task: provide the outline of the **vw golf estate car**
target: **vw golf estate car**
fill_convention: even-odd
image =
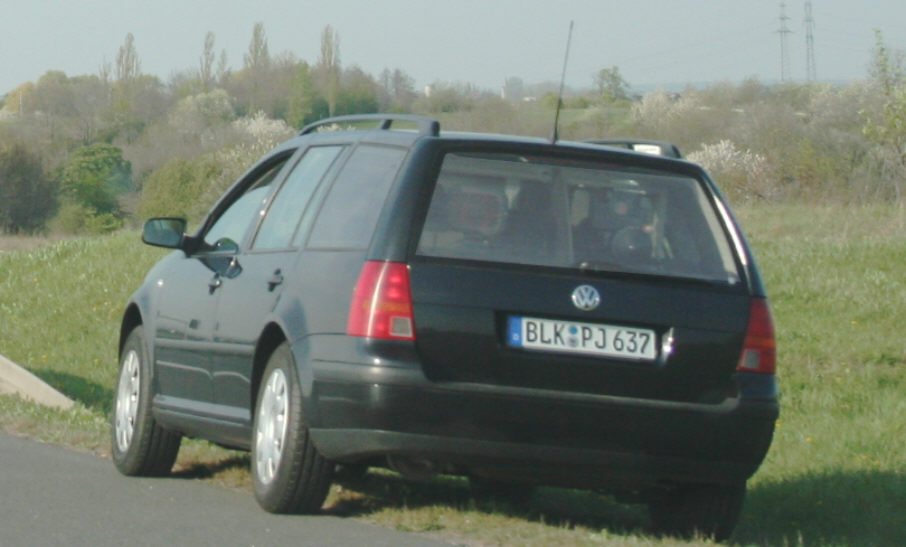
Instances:
[[[227,191],[195,232],[187,234],[183,218],[155,218],[145,223],[143,241],[175,250],[154,266],[127,304],[121,325],[119,374],[112,430],[114,462],[125,475],[161,475],[170,471],[182,437],[198,437],[249,452],[256,500],[271,513],[319,511],[337,467],[387,466],[406,476],[457,474],[490,488],[548,485],[590,489],[648,505],[655,530],[726,538],[740,513],[746,485],[768,450],[778,412],[773,325],[762,281],[739,228],[706,171],[690,162],[589,143],[552,142],[522,137],[441,132],[438,122],[421,117],[371,115],[328,119],[311,126],[264,157]]]

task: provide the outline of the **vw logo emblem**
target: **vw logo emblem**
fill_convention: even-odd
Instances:
[[[601,299],[599,292],[592,285],[581,285],[574,290],[571,297],[572,301],[577,308],[584,311],[590,311],[596,309],[600,303]]]

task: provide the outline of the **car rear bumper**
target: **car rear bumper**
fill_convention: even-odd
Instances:
[[[399,455],[434,462],[440,466],[463,467],[473,473],[533,480],[542,483],[604,488],[621,482],[626,488],[665,482],[733,482],[747,479],[757,470],[770,444],[779,408],[775,397],[758,400],[735,398],[713,405],[663,402],[574,393],[462,383],[430,382],[416,365],[395,366],[384,361],[374,365],[313,361],[311,392],[306,405],[313,441],[324,456],[340,461],[353,461],[380,455]]]

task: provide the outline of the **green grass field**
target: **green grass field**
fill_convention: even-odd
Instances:
[[[755,545],[906,545],[906,528],[902,516],[906,503],[906,348],[902,329],[906,322],[906,210],[901,206],[878,206],[854,209],[797,205],[765,205],[738,210],[740,220],[754,249],[772,301],[778,337],[778,367],[782,389],[781,420],[768,459],[750,483],[749,494],[734,542]],[[128,232],[100,238],[55,242],[33,249],[0,252],[0,353],[23,365],[80,404],[71,413],[49,410],[13,397],[0,397],[0,429],[101,454],[107,453],[109,414],[116,371],[116,339],[122,304],[161,252],[140,244],[137,234]],[[542,488],[527,505],[472,501],[462,480],[443,477],[426,484],[411,484],[390,473],[371,473],[363,479],[342,479],[332,492],[326,510],[335,515],[367,519],[386,526],[450,538],[461,543],[483,545],[659,545],[677,542],[646,536],[647,517],[641,507],[625,506],[593,494]],[[195,442],[183,444],[176,475],[187,478],[209,478],[234,487],[248,488],[247,456]]]

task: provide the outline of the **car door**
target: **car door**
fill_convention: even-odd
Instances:
[[[196,258],[190,258],[174,253],[166,262],[166,266],[156,281],[159,291],[158,312],[155,318],[154,344],[157,390],[162,398],[161,403],[167,406],[186,407],[192,405],[192,401],[210,402],[212,398],[209,360],[201,349],[211,336],[216,299],[209,287],[213,273],[206,262]]]
[[[191,414],[217,414],[211,407],[214,402],[211,363],[212,339],[216,324],[216,315],[219,293],[224,281],[237,275],[237,256],[252,227],[256,224],[271,189],[271,184],[289,158],[287,152],[263,163],[245,178],[207,220],[199,235],[197,248],[189,254],[175,253],[170,256],[157,279],[159,292],[154,340],[154,352],[160,405]]]
[[[251,423],[251,386],[254,352],[260,335],[268,323],[273,320],[272,313],[294,271],[298,254],[293,244],[294,236],[317,188],[335,165],[343,149],[342,145],[309,147],[298,159],[272,199],[250,247],[236,255],[233,265],[233,274],[223,281],[217,307],[217,319],[213,326],[212,378],[215,404],[228,420],[244,423]]]

